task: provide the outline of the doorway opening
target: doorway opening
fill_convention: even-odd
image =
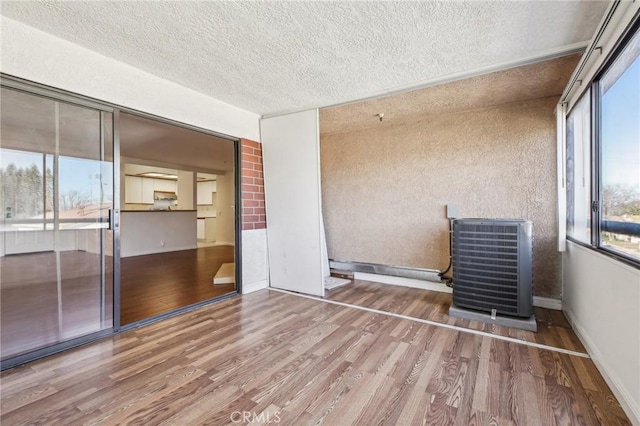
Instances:
[[[127,325],[235,292],[235,247],[236,243],[235,220],[235,146],[233,141],[134,114],[122,113],[120,117],[120,193],[121,213],[120,244],[121,272],[120,299],[121,303],[120,324]]]

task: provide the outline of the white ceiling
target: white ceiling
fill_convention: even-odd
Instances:
[[[547,53],[590,39],[609,2],[562,1],[326,2],[222,2],[116,2],[102,1],[80,2],[18,2],[2,1],[1,14],[244,109],[263,114],[336,104],[435,79]]]

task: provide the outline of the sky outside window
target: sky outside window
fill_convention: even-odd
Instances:
[[[76,192],[76,198],[87,204],[103,203],[112,201],[113,184],[112,163],[89,159],[59,156],[59,191],[62,196],[67,196],[72,192]],[[39,173],[43,173],[43,153],[28,152],[8,149],[0,149],[0,169],[5,170],[12,164],[18,169],[30,169],[35,165]],[[46,153],[46,168],[53,172],[53,155]]]
[[[613,232],[605,226],[601,232],[601,244],[606,247],[640,259],[640,239],[632,226],[640,222],[640,33],[636,33],[616,60],[603,75],[599,83],[602,91],[600,102],[601,118],[601,139],[600,143],[601,165],[602,220],[611,222],[611,226],[625,226],[620,223],[626,223],[630,226],[628,231]]]
[[[625,186],[640,192],[640,57],[636,57],[632,64],[602,96],[602,167],[603,185],[618,185]]]

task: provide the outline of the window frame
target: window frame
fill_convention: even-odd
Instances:
[[[593,126],[593,93],[590,87],[586,89],[587,92],[581,94],[573,105],[571,109],[566,112],[565,117],[565,170],[567,171],[565,192],[567,192],[569,181],[567,162],[569,157],[568,140],[566,137],[566,131],[567,127],[566,123],[570,114],[573,113],[583,100],[589,95],[589,143],[584,146],[589,148],[589,184],[590,188],[589,195],[589,211],[592,213],[593,197],[593,189],[591,186],[591,175],[593,172]],[[589,243],[574,236],[569,234],[568,211],[564,220],[567,220],[566,233],[566,238],[570,241],[584,245],[589,245],[593,239],[592,235],[593,231],[593,223],[589,224]],[[576,167],[575,149],[576,139],[575,135],[576,133],[575,125],[574,123],[573,136],[573,151],[574,172]],[[575,195],[575,178],[571,181],[574,186],[573,192]],[[575,223],[575,211],[572,215]],[[569,201],[567,198],[566,203],[568,208]],[[593,222],[592,214],[591,215],[591,222]]]
[[[614,59],[607,60],[590,85],[591,95],[591,177],[590,181],[591,189],[591,244],[600,249],[602,198],[602,192],[601,188],[602,176],[601,166],[602,162],[601,141],[601,93],[599,81],[602,75],[609,67],[619,55],[614,54]]]
[[[592,80],[588,82],[588,89],[591,97],[590,104],[591,109],[590,114],[591,126],[590,144],[591,168],[590,175],[591,197],[591,239],[589,243],[582,241],[567,234],[566,239],[576,244],[593,250],[635,268],[640,270],[640,258],[625,254],[602,245],[602,215],[603,207],[602,168],[602,140],[601,87],[600,82],[604,76],[622,54],[633,38],[640,35],[640,17],[637,17],[617,43],[609,56],[595,74]],[[568,116],[587,93],[579,97],[565,115],[565,123]],[[567,145],[565,140],[565,150]]]

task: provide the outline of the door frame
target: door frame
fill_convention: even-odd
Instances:
[[[242,229],[241,186],[242,175],[241,164],[241,139],[233,137],[191,125],[124,107],[116,107],[114,111],[114,127],[117,118],[119,127],[120,113],[131,115],[194,131],[227,140],[233,142],[234,162],[234,233],[235,291],[160,314],[124,325],[120,324],[120,256],[114,260],[114,275],[116,274],[115,265],[117,264],[117,274],[118,278],[117,293],[113,295],[118,299],[117,314],[114,308],[114,327],[116,332],[126,331],[179,315],[193,310],[237,295],[242,294],[242,268],[241,249],[242,245],[241,236]],[[114,144],[116,140],[117,133],[117,145],[118,159],[120,159],[120,139],[119,128],[114,130]],[[120,254],[120,236],[118,231],[117,247]],[[118,161],[118,170],[113,172],[120,176],[120,161]],[[115,159],[116,146],[114,145],[114,155]],[[117,203],[120,204],[120,196]]]
[[[110,225],[113,233],[113,322],[112,327],[35,350],[0,361],[0,371],[4,370],[114,335],[124,331],[175,316],[237,295],[242,293],[241,220],[242,216],[241,201],[241,139],[225,134],[130,108],[23,79],[0,72],[0,86],[26,93],[97,110],[113,114],[113,187],[114,195]],[[137,322],[121,326],[120,321],[120,212],[121,208],[120,203],[120,117],[121,112],[131,114],[225,139],[234,142],[234,177],[235,189],[234,194],[235,244],[234,248],[236,285],[235,291],[218,297],[190,305]]]

